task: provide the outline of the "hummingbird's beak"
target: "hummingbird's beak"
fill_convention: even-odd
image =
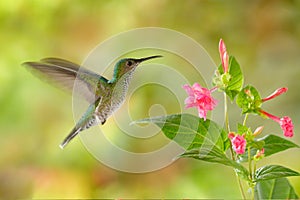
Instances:
[[[164,57],[160,55],[157,55],[153,56],[143,58],[137,59],[136,58],[136,62],[140,63],[145,61],[148,60],[161,57]]]

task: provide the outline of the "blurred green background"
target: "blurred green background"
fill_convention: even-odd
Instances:
[[[191,37],[204,46],[215,62],[219,64],[218,42],[221,37],[225,40],[229,53],[237,58],[246,76],[244,82],[253,84],[260,90],[262,96],[266,96],[279,87],[289,87],[288,93],[264,105],[266,110],[279,116],[287,115],[292,118],[295,126],[295,135],[291,140],[300,144],[299,128],[300,118],[299,94],[300,58],[300,1],[204,1],[192,0],[186,1],[172,0],[148,1],[144,0],[78,1],[26,1],[0,1],[0,137],[0,198],[6,199],[25,198],[173,198],[241,198],[232,169],[222,166],[193,160],[181,159],[160,171],[144,174],[132,174],[115,171],[101,164],[90,155],[81,144],[78,137],[64,150],[59,149],[58,145],[74,124],[72,116],[71,96],[39,80],[19,65],[23,62],[30,60],[37,60],[49,56],[61,57],[81,63],[91,50],[102,41],[115,34],[135,28],[151,26],[169,28],[183,33]],[[299,149],[292,149],[265,159],[263,163],[281,164],[300,172]],[[250,117],[250,123],[266,126],[264,134],[271,132],[282,135],[279,125],[269,120],[262,120],[256,117]],[[300,193],[300,178],[289,178],[299,195]],[[150,98],[141,95],[138,98]]]

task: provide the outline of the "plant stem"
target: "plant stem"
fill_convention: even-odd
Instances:
[[[225,125],[228,132],[229,134],[230,130],[229,120],[228,113],[227,98],[225,91],[224,94],[224,105],[225,119]]]
[[[230,132],[229,120],[228,113],[227,98],[225,91],[223,94],[224,94],[224,105],[225,121],[225,126],[228,133]],[[230,143],[230,151],[232,160],[236,161],[234,160],[236,160],[234,154],[234,153],[231,142]]]
[[[238,175],[236,175],[239,187],[240,191],[242,195],[242,198],[245,200],[246,200],[246,195],[245,195],[243,187],[240,179]]]
[[[254,159],[254,167],[253,172],[255,173],[257,167],[256,166],[256,161]]]
[[[224,93],[224,105],[225,121],[225,126],[228,133],[230,132],[229,118],[228,113],[227,97],[225,91]],[[243,199],[246,199],[245,193],[241,182],[240,178],[236,172],[236,174],[237,180],[241,194]],[[232,160],[234,161],[236,160],[232,146],[231,141],[230,144],[230,149]]]
[[[254,160],[254,168],[252,172],[252,163],[251,154],[251,150],[250,152],[251,148],[249,146],[247,150],[248,151],[248,155],[249,171],[249,178],[251,182],[250,181],[251,193],[251,199],[254,200],[254,186],[253,182],[254,178],[254,173],[256,169],[256,163]]]
[[[250,152],[251,148],[249,146],[247,150],[248,150],[248,156],[249,170],[249,174],[250,178],[249,176],[250,180],[253,180],[252,171],[252,165],[251,154],[251,150]]]
[[[249,178],[251,182],[249,184],[251,188],[251,199],[254,200],[254,186],[253,182],[254,178],[254,173],[256,170],[256,162],[254,162],[254,168],[252,172],[252,164],[251,153],[251,149],[250,145],[247,149],[248,153],[249,173]],[[248,113],[246,113],[243,121],[243,126],[247,125],[246,124],[247,118],[248,120]]]
[[[229,121],[228,112],[227,101],[227,97],[225,92],[223,93],[224,95],[224,111],[225,117],[224,115],[225,119],[225,126],[228,133],[230,132]],[[236,161],[235,160],[235,158],[232,147],[232,145],[230,142],[230,149],[232,160]]]
[[[256,171],[257,165],[256,167],[257,161],[254,160],[253,174],[253,176],[256,174],[254,174]],[[252,194],[252,199],[254,200],[254,189],[255,185],[253,183],[251,188]]]
[[[244,127],[246,124],[246,122],[248,118],[248,113],[246,113],[244,118],[243,125]]]

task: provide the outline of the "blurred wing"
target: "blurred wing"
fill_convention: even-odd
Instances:
[[[107,79],[99,75],[76,64],[62,59],[56,58],[46,58],[38,62],[27,62],[23,63],[24,66],[36,75],[42,79],[47,78],[45,79],[51,83],[58,85],[57,83],[64,88],[72,92],[74,86],[76,87],[76,91],[82,96],[90,103],[93,103],[101,94],[99,96],[99,90],[105,90],[108,83]]]

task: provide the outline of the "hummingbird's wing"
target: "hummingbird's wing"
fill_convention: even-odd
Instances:
[[[46,79],[52,83],[56,84],[57,83],[64,88],[72,92],[74,85],[75,81],[76,91],[81,95],[90,103],[92,103],[101,96],[102,91],[104,91],[109,84],[106,78],[95,73],[76,64],[66,60],[58,58],[45,58],[38,62],[27,62],[23,63],[24,66],[38,76],[42,78],[46,77]]]

